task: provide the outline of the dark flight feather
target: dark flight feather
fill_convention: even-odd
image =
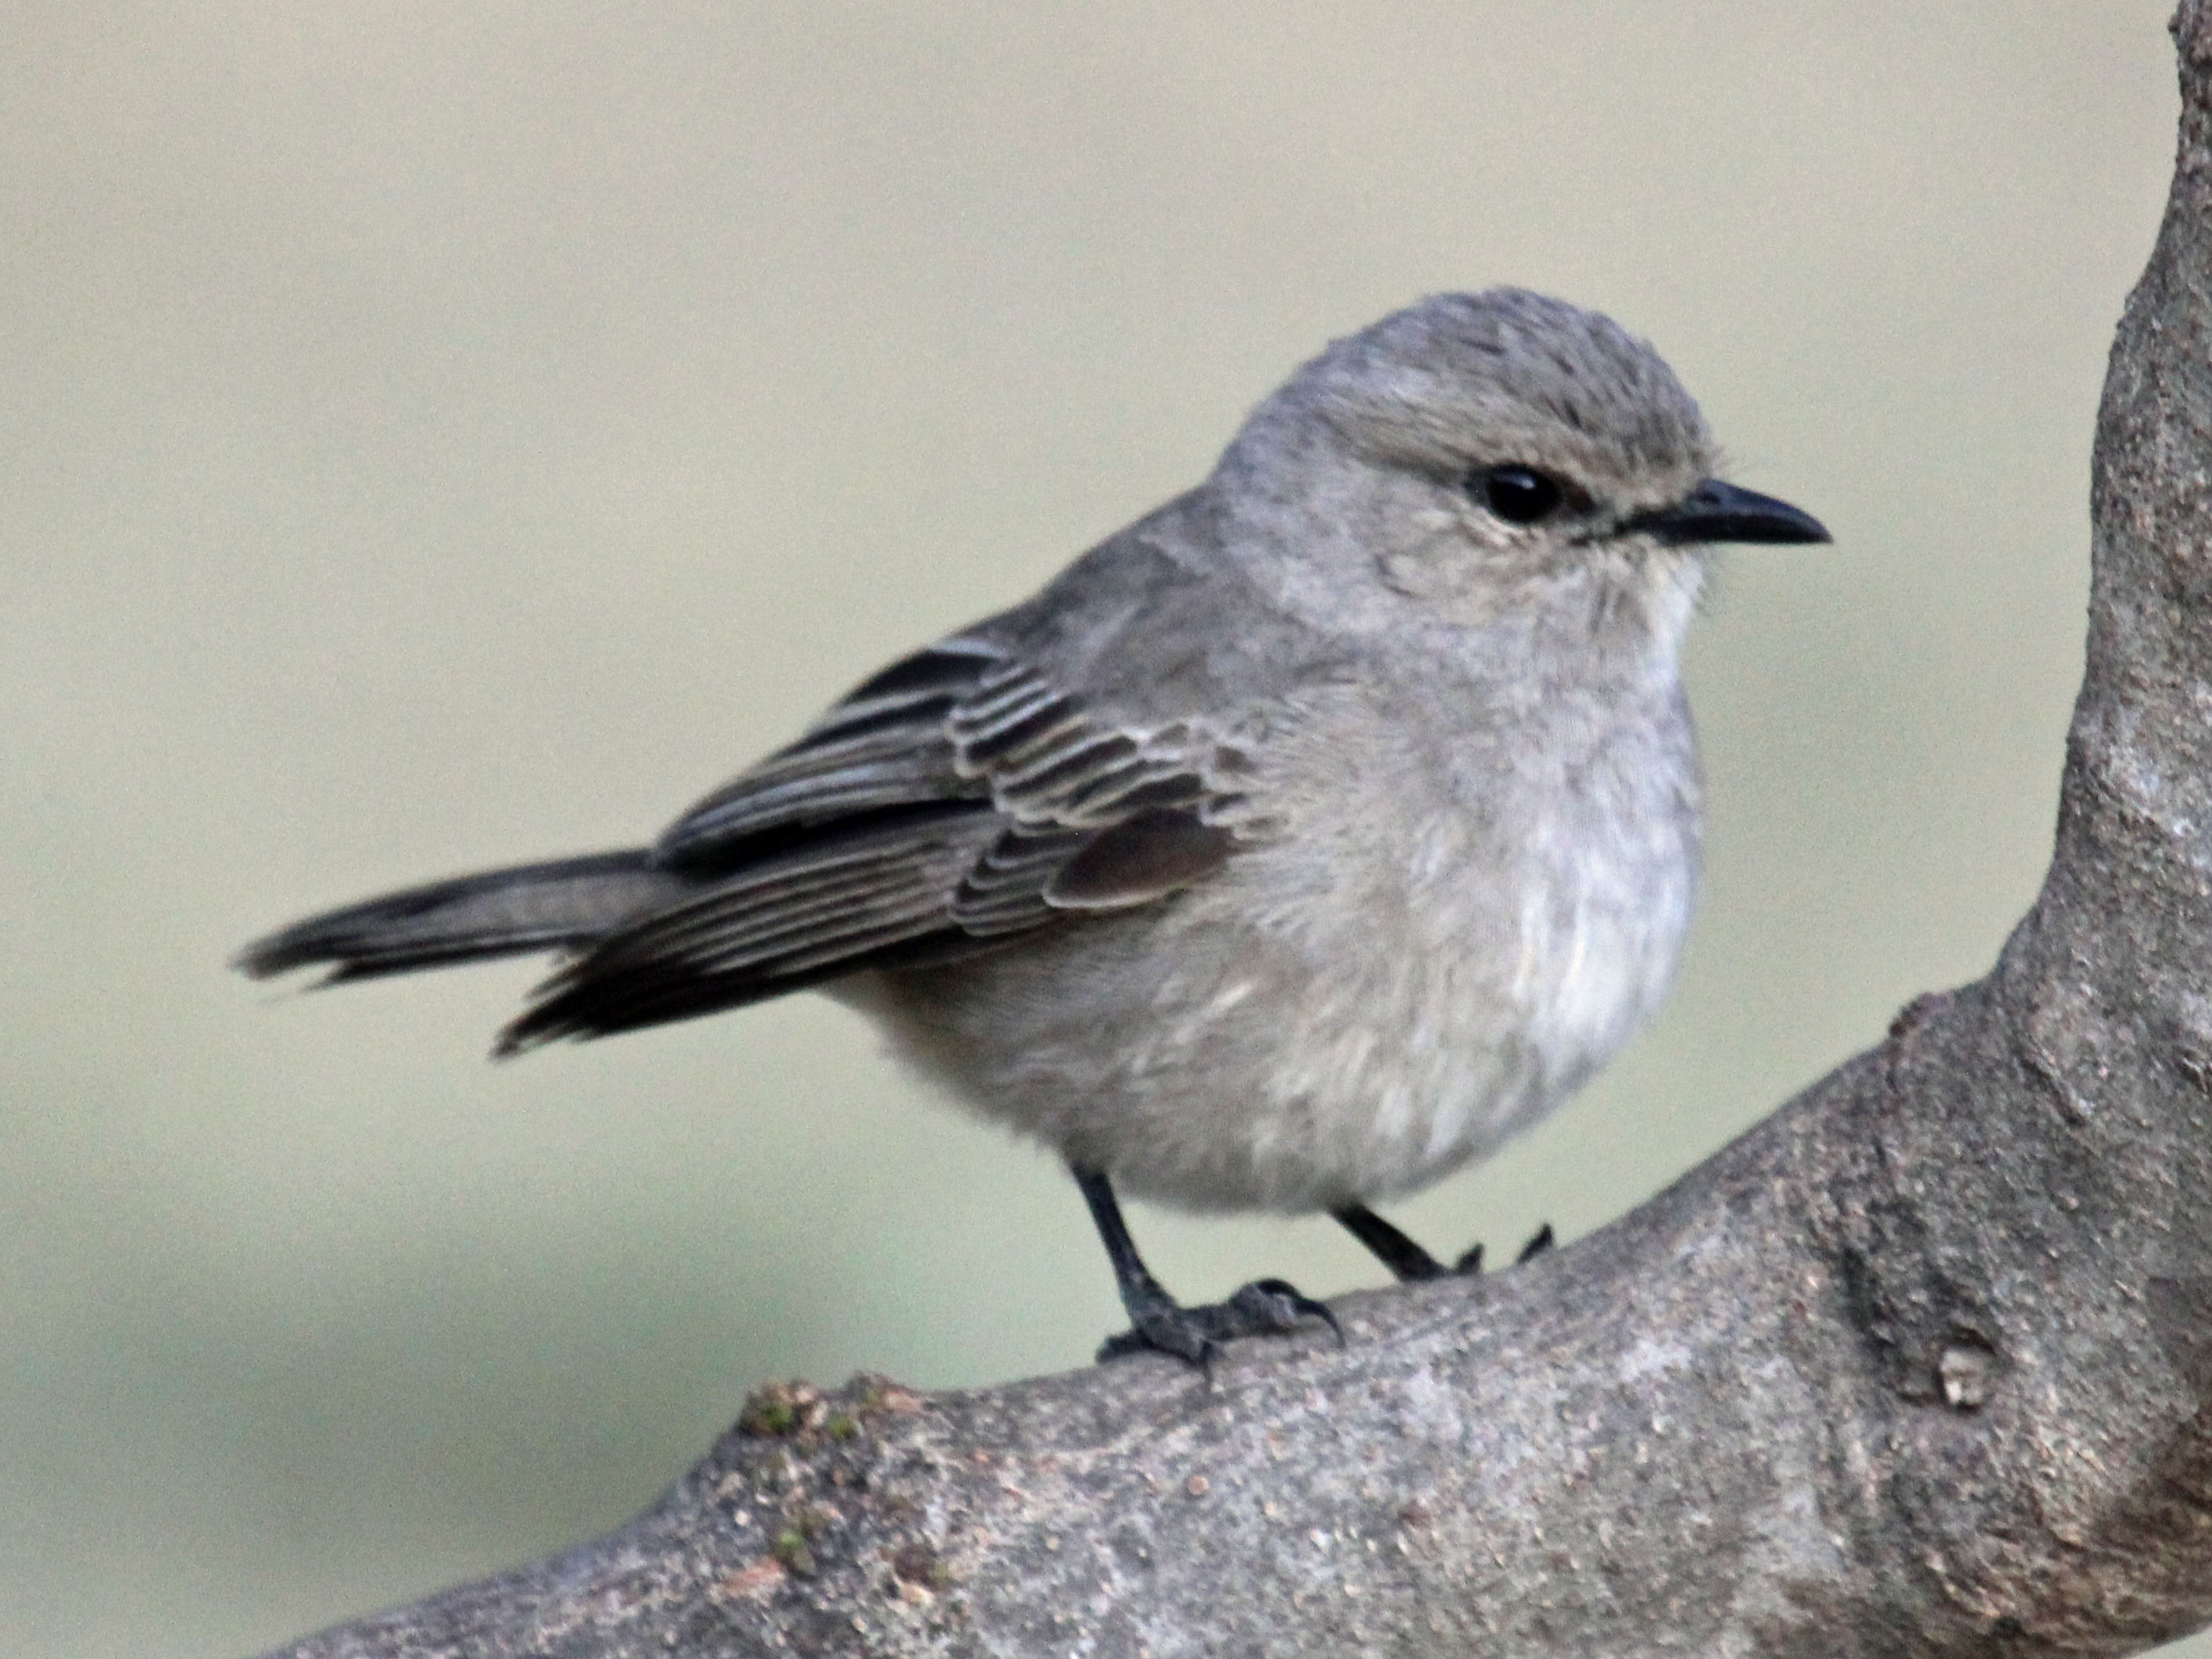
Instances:
[[[1206,822],[1205,748],[1185,731],[1149,735],[1100,726],[1075,698],[1019,659],[985,641],[957,638],[916,653],[864,683],[800,738],[702,799],[661,836],[653,862],[685,884],[680,897],[607,933],[549,980],[500,1040],[502,1054],[566,1037],[588,1037],[743,1005],[854,971],[956,959],[1077,914],[1152,902],[1211,872],[1235,849],[1232,833]]]

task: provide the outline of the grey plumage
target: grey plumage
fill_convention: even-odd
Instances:
[[[796,741],[698,803],[647,848],[461,878],[308,920],[248,949],[241,964],[255,975],[325,963],[339,980],[537,948],[571,953],[500,1041],[501,1052],[690,1017],[816,984],[878,1017],[904,1054],[971,1105],[1131,1191],[1193,1208],[1354,1209],[1438,1178],[1553,1107],[1614,1052],[1666,988],[1695,895],[1701,786],[1677,662],[1711,540],[1824,540],[1796,509],[1711,480],[1717,456],[1699,411],[1654,351],[1601,317],[1510,289],[1431,298],[1333,345],[1255,410],[1208,479],[1085,555],[1032,599],[921,650],[864,682]]]
[[[656,867],[648,851],[638,849],[577,857],[473,874],[410,889],[307,919],[256,942],[241,952],[235,965],[256,978],[306,967],[328,966],[327,984],[471,961],[586,947],[623,921],[678,898],[684,890],[682,882]]]

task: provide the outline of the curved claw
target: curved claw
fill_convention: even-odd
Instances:
[[[1328,1325],[1340,1349],[1346,1346],[1344,1333],[1334,1314],[1324,1303],[1304,1294],[1286,1280],[1273,1278],[1248,1283],[1235,1291],[1226,1305],[1248,1314],[1254,1322],[1238,1334],[1291,1332],[1302,1319],[1317,1319]]]

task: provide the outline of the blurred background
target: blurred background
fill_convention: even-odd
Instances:
[[[813,998],[493,1067],[484,1051],[534,974],[513,963],[306,998],[229,976],[228,952],[295,914],[422,877],[638,840],[893,653],[1020,597],[1078,550],[1204,472],[1247,407],[1326,340],[1429,290],[1515,281],[1606,309],[1656,343],[1704,403],[1743,481],[1819,514],[1838,544],[1730,555],[1690,659],[1711,776],[1711,883],[1679,988],[1666,1015],[1581,1101],[1498,1161],[1393,1212],[1439,1250],[1602,1224],[1869,1042],[1910,994],[1978,975],[2034,890],[2046,857],[2086,595],[2087,455],[2110,330],[2154,237],[2173,143],[2166,0],[1808,3],[957,4],[159,6],[16,0],[0,36],[0,865],[8,872],[0,954],[0,1649],[15,1655],[237,1655],[617,1523],[674,1480],[765,1378],[878,1370],[936,1388],[1080,1365],[1119,1312],[1084,1209],[1054,1164],[931,1101],[854,1018]],[[1191,1298],[1272,1272],[1328,1293],[1382,1277],[1329,1223],[1193,1223],[1139,1207],[1133,1224],[1162,1276]]]

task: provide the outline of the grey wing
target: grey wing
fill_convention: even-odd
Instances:
[[[1222,746],[1186,722],[1139,728],[1100,718],[1008,647],[958,635],[905,659],[859,686],[799,739],[700,802],[663,834],[652,860],[694,887],[690,896],[605,936],[549,981],[500,1042],[502,1054],[559,1038],[597,1036],[738,1006],[856,971],[954,960],[1082,912],[1146,903],[1201,878],[1231,855],[1236,835],[1217,818],[1238,799],[1214,778]]]

